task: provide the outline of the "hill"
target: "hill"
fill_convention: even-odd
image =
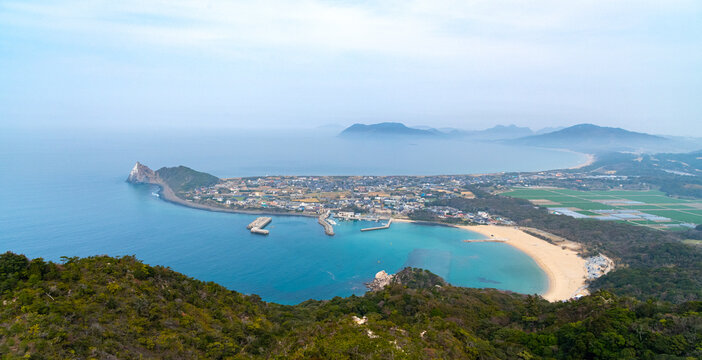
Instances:
[[[571,149],[575,150],[600,152],[605,151],[635,151],[657,149],[669,145],[670,141],[664,137],[629,131],[621,128],[605,127],[589,124],[580,124],[546,134],[529,136],[510,141],[513,144],[551,147]]]
[[[148,167],[138,162],[136,162],[126,181],[135,184],[147,184],[166,185],[172,192],[176,193],[188,191],[201,187],[207,187],[219,183],[221,180],[215,176],[202,172],[200,172],[184,166],[172,167],[163,167],[156,171],[154,171]]]
[[[184,166],[180,166],[176,167],[165,167],[161,168],[155,172],[161,180],[163,180],[170,188],[176,192],[187,191],[197,188],[210,186],[219,183],[221,179],[207,173],[197,171]]]
[[[379,291],[326,301],[308,301],[291,307],[264,302],[256,295],[243,295],[213,283],[195,280],[163,267],[146,265],[132,257],[114,257],[65,258],[61,265],[6,252],[0,256],[0,351],[4,359],[27,358],[175,359],[276,358],[305,359],[539,359],[543,358],[568,359],[700,358],[702,354],[702,302],[691,302],[675,305],[653,301],[643,302],[599,292],[576,301],[551,303],[540,298],[489,290],[459,288],[430,281],[425,271],[407,269],[401,277],[410,284],[393,283]],[[422,287],[411,284],[435,285]]]
[[[441,136],[442,133],[434,129],[423,129],[411,128],[401,123],[393,122],[384,122],[382,123],[372,124],[368,125],[364,124],[355,124],[343,130],[339,135],[341,137],[386,137],[391,136],[396,137],[401,136],[424,137],[434,137]]]

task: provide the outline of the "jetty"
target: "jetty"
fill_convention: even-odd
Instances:
[[[272,217],[259,217],[256,219],[247,226],[247,229],[250,229],[251,233],[256,234],[264,235],[268,235],[270,231],[262,229],[266,226],[272,221]]]
[[[509,239],[496,238],[493,238],[489,239],[473,239],[463,240],[463,242],[469,243],[488,242],[507,242],[508,240]]]
[[[323,214],[318,217],[318,223],[324,228],[325,234],[331,236],[335,235],[333,227],[328,220],[328,218],[330,215],[330,211],[327,211],[327,212]]]
[[[392,222],[392,218],[390,218],[386,224],[382,226],[377,227],[373,227],[361,229],[362,232],[368,231],[379,230],[387,229],[391,226]]]

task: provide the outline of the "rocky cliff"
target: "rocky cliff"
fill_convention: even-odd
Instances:
[[[377,291],[381,290],[392,282],[394,276],[388,273],[383,270],[379,271],[381,272],[376,273],[375,278],[370,282],[365,284],[367,288],[371,291]]]
[[[423,269],[407,267],[395,274],[389,274],[383,270],[377,273],[372,281],[364,285],[371,291],[379,291],[391,284],[400,284],[410,288],[420,289],[421,288],[429,288],[446,286],[447,284],[441,277]]]
[[[158,183],[158,175],[153,170],[146,166],[138,162],[136,162],[129,175],[126,182],[137,184],[142,183]]]

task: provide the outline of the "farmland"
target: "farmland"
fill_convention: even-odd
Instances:
[[[582,191],[557,188],[535,187],[533,188],[514,188],[500,195],[529,200],[536,205],[548,208],[553,212],[578,218],[590,218],[603,220],[622,221],[636,225],[662,229],[676,230],[692,224],[702,224],[702,200],[689,200],[670,197],[659,191],[623,191],[619,190],[601,191]]]

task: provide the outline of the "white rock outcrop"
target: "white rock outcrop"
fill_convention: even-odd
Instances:
[[[136,162],[129,175],[126,182],[139,184],[140,183],[152,183],[156,182],[157,178],[157,174],[153,170],[146,166],[138,162]]]
[[[375,274],[375,278],[371,282],[366,284],[367,288],[372,291],[380,290],[391,283],[394,277],[394,275],[389,274],[382,270]]]

